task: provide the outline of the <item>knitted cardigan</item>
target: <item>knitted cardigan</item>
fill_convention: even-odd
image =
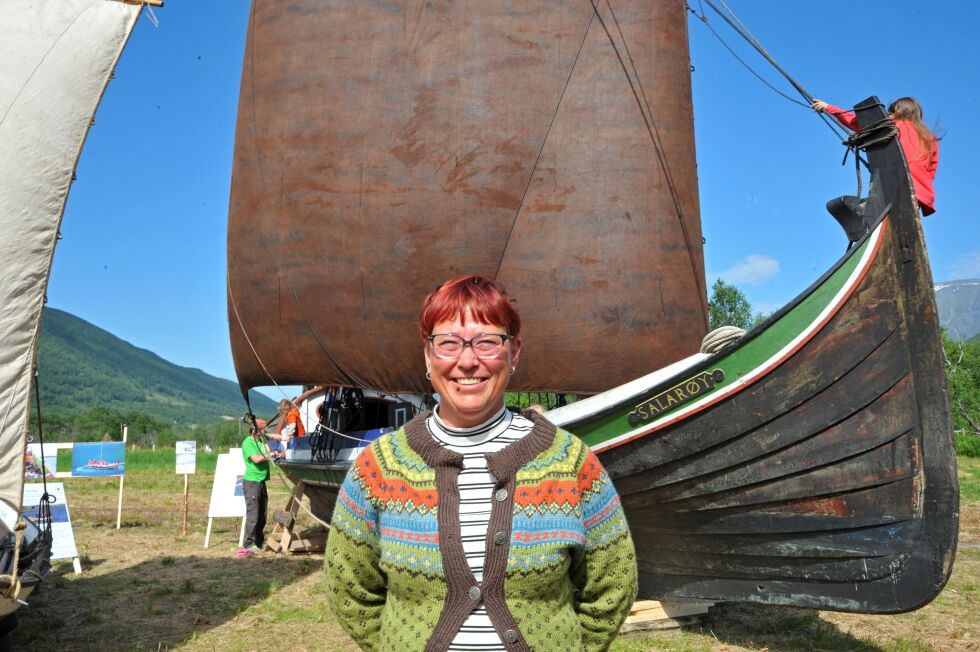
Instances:
[[[476,582],[468,566],[459,537],[459,494],[456,486],[463,456],[439,445],[426,430],[424,412],[396,432],[379,438],[360,453],[340,489],[327,546],[325,565],[329,602],[342,627],[366,650],[407,652],[446,650],[469,613],[483,600],[489,617],[508,650],[607,650],[637,595],[637,570],[633,545],[616,490],[590,447],[532,411],[523,413],[536,424],[528,435],[486,458],[496,483],[488,530],[483,583]]]

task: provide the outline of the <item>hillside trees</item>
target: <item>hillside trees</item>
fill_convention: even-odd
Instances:
[[[958,435],[977,437],[976,449],[980,452],[980,343],[956,342],[943,331],[943,343],[946,360],[946,367],[950,404],[955,430]]]
[[[175,442],[181,440],[197,440],[201,445],[208,444],[216,448],[227,448],[238,445],[245,436],[244,428],[238,419],[229,419],[203,425],[191,426],[166,422],[137,411],[124,411],[98,406],[73,414],[43,413],[43,433],[45,442],[102,441],[119,441],[122,437],[122,429],[124,425],[128,427],[128,444],[137,447],[173,447]],[[33,441],[39,442],[36,410],[31,412],[29,428]]]

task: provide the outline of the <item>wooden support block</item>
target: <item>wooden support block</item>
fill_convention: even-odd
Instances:
[[[326,541],[326,533],[303,533],[291,540],[289,544],[289,552],[294,553],[319,553],[325,551]]]
[[[671,629],[693,624],[701,620],[715,603],[706,601],[694,601],[690,602],[642,600],[634,604],[621,630],[622,634],[633,631]]]
[[[619,632],[623,634],[632,632],[658,630],[675,629],[699,623],[704,619],[705,615],[696,615],[677,618],[667,618],[638,623],[632,623],[624,624]]]
[[[295,486],[289,497],[283,510],[274,512],[273,517],[275,524],[271,533],[266,539],[265,546],[268,549],[278,553],[292,550],[291,542],[294,536],[292,529],[295,525],[296,519],[305,490],[304,484],[301,480]]]

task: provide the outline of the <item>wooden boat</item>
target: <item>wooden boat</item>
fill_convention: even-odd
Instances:
[[[4,234],[0,259],[0,304],[5,312],[0,327],[0,486],[0,648],[9,643],[10,632],[16,623],[16,610],[48,573],[52,542],[49,503],[42,498],[36,522],[25,516],[22,504],[31,391],[42,310],[60,224],[78,158],[96,109],[118,59],[142,9],[142,3],[111,0],[9,0],[3,4],[3,38],[0,42],[0,183],[0,233]]]
[[[617,484],[637,546],[642,597],[661,599],[734,600],[882,614],[913,609],[937,596],[949,576],[956,548],[958,494],[937,316],[928,264],[905,160],[896,141],[878,142],[865,150],[873,178],[867,200],[838,215],[854,246],[804,293],[734,344],[710,355],[695,351],[704,331],[701,269],[683,2],[593,4],[580,15],[555,17],[545,2],[468,4],[467,8],[429,3],[416,13],[404,2],[346,12],[333,5],[294,11],[254,4],[243,82],[229,228],[229,308],[233,349],[243,390],[261,384],[303,383],[367,388],[382,393],[425,391],[414,315],[424,293],[453,272],[489,273],[504,281],[529,317],[517,389],[573,391],[596,394],[547,414],[592,445]],[[481,191],[458,196],[446,181],[468,153],[505,149],[545,115],[536,147],[516,147],[509,167],[492,158],[478,169],[482,188],[555,193],[565,175],[588,182],[550,215],[582,251],[561,257],[562,265],[542,264],[554,245],[524,197],[502,221]],[[320,512],[327,514],[349,461],[315,459],[284,462],[286,474],[312,491]],[[884,109],[873,97],[857,107],[862,127],[884,120]],[[536,62],[557,54],[542,34],[557,34],[566,47],[547,73]],[[510,261],[511,229],[523,229],[529,253]],[[590,285],[593,249],[615,272]],[[678,308],[660,303],[659,284],[681,288]],[[617,208],[634,201],[631,230],[618,232]],[[605,232],[575,218],[590,211],[607,219]],[[341,65],[352,52],[373,54],[358,67]],[[316,43],[317,62],[297,55],[305,42]],[[552,142],[550,124],[577,124]],[[454,129],[451,148],[435,135],[436,128]],[[577,155],[604,162],[580,173]],[[539,87],[548,87],[549,111],[537,106]],[[588,311],[594,297],[619,303]],[[632,285],[634,265],[637,279],[656,277],[653,286]],[[632,185],[636,163],[648,183]],[[518,56],[520,46],[536,52],[533,62]],[[681,344],[663,345],[662,336],[684,336]],[[505,101],[504,118],[486,106]],[[361,443],[352,439],[344,454],[351,458]],[[494,76],[507,69],[513,89]],[[565,291],[581,294],[565,306]]]

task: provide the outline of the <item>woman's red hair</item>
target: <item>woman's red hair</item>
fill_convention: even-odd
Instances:
[[[520,315],[501,286],[494,281],[475,275],[461,275],[446,281],[425,298],[419,318],[419,326],[423,337],[428,337],[437,323],[458,318],[465,324],[467,311],[474,321],[506,328],[508,334],[516,337],[519,333],[521,325]]]

